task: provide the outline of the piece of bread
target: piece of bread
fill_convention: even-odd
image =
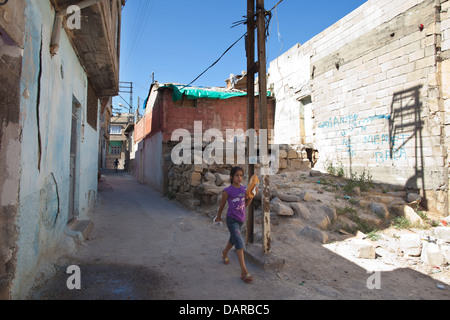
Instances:
[[[256,174],[254,174],[251,178],[249,183],[247,187],[246,194],[246,198],[249,199],[253,199],[256,194],[256,189],[259,185],[259,180]]]

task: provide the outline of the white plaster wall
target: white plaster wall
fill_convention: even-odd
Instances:
[[[13,298],[24,298],[40,268],[44,266],[48,257],[57,250],[68,250],[60,245],[70,243],[64,233],[68,220],[70,142],[72,118],[72,95],[82,104],[80,128],[84,123],[84,132],[80,129],[79,145],[80,149],[78,162],[80,167],[78,192],[79,198],[77,205],[79,209],[87,211],[88,207],[86,193],[90,190],[97,190],[97,178],[98,134],[85,123],[87,84],[87,77],[76,56],[65,32],[61,33],[60,49],[57,56],[51,58],[49,53],[50,39],[54,17],[54,11],[49,1],[28,1],[26,11],[26,29],[21,92],[23,92],[20,108],[21,115],[20,124],[22,131],[21,148],[19,210],[16,223],[19,233],[18,239],[17,268],[11,292]],[[39,109],[39,120],[42,158],[38,169],[38,131],[37,110],[38,80],[40,53],[41,31],[42,29],[42,74]],[[61,72],[61,66],[63,71],[63,78]]]
[[[145,138],[144,160],[143,164],[144,170],[144,182],[148,184],[158,192],[163,193],[163,174],[162,151],[162,133],[158,131],[158,133],[149,138]]]
[[[309,81],[310,65],[310,53],[303,47],[298,44],[292,48],[287,52],[270,63],[268,82],[271,87],[276,98],[276,105],[274,131],[274,142],[277,144],[300,144],[300,103],[298,99],[310,94],[310,85]]]

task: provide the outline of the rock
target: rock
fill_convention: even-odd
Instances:
[[[202,173],[203,170],[203,166],[201,165],[195,165],[194,164],[193,169],[195,172]]]
[[[204,176],[207,181],[215,182],[216,180],[216,176],[210,172],[207,172]]]
[[[441,249],[444,256],[444,258],[447,264],[450,264],[450,246],[446,245],[442,245],[444,246],[441,246]]]
[[[298,196],[289,194],[279,193],[278,191],[277,196],[281,201],[288,202],[298,202],[300,200]]]
[[[223,190],[225,188],[216,186],[215,182],[209,181],[205,181],[198,187],[200,192],[201,193],[209,195],[216,195],[220,194]]]
[[[224,182],[230,183],[230,177],[231,176],[218,173],[215,173],[216,181],[215,181],[217,186],[221,186]]]
[[[312,195],[305,191],[302,191],[299,196],[301,200],[308,202],[308,201],[312,201],[316,200]]]
[[[190,180],[193,181],[201,181],[202,175],[198,172],[194,171],[190,176]]]
[[[278,198],[275,198],[270,202],[271,206],[271,210],[277,214],[283,216],[292,216],[294,215],[293,211],[290,206],[289,206],[285,204]]]
[[[329,218],[332,223],[337,217],[336,209],[334,208],[329,207],[325,205],[322,205],[318,208],[321,210],[322,210],[325,215]]]
[[[286,159],[280,159],[279,164],[279,169],[286,169],[288,167],[288,163]]]
[[[310,170],[310,176],[313,177],[322,176],[322,172],[321,172],[317,170]]]
[[[329,238],[328,234],[321,230],[307,226],[306,225],[299,233],[299,235],[304,237],[314,242],[318,242],[322,244],[325,244],[329,242]]]
[[[421,260],[431,266],[443,266],[445,263],[445,258],[443,253],[440,248],[437,244],[425,241],[424,240],[421,256],[420,255]]]
[[[297,152],[294,150],[290,149],[289,151],[288,149],[287,158],[290,159],[296,159],[298,156]]]
[[[292,159],[288,161],[288,168],[290,169],[307,171],[311,169],[311,164],[309,160],[297,159]]]
[[[389,213],[385,205],[379,203],[373,202],[368,205],[368,206],[371,211],[381,218],[386,219],[388,218],[389,214]]]
[[[400,250],[406,255],[413,256],[420,256],[422,251],[422,244],[420,236],[416,234],[402,234],[400,237],[400,241],[399,246]]]
[[[352,255],[356,257],[356,258],[365,259],[375,259],[376,256],[375,247],[374,245],[367,241],[359,239],[352,239],[349,243],[351,250]]]
[[[413,224],[423,225],[424,223],[423,221],[412,208],[407,205],[399,204],[401,205],[393,205],[391,210],[396,214],[404,217],[410,221]]]
[[[329,217],[324,212],[320,211],[316,211],[311,213],[309,221],[317,228],[322,230],[326,230],[330,227],[331,223],[331,221]]]
[[[408,203],[415,202],[415,201],[420,202],[421,200],[421,196],[419,194],[415,193],[408,193],[406,199]]]
[[[433,231],[435,237],[450,242],[450,227],[435,227]]]
[[[284,159],[286,159],[288,155],[287,154],[286,150],[282,149],[280,149],[279,152],[279,158]]]
[[[291,202],[289,204],[295,215],[297,215],[306,220],[309,220],[311,216],[311,212],[310,211],[306,206],[301,203],[297,202]]]

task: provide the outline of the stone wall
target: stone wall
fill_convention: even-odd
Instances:
[[[243,184],[247,185],[248,177],[246,173],[247,167],[245,164],[205,164],[183,164],[177,165],[172,162],[170,154],[171,148],[167,148],[165,156],[167,167],[165,175],[166,185],[165,193],[170,198],[175,198],[189,209],[194,210],[201,206],[217,205],[221,198],[221,194],[224,189],[230,185],[230,171],[235,166],[241,166],[244,170],[244,180]],[[312,165],[305,147],[297,145],[281,145],[279,148],[279,169],[278,173],[293,171],[309,171]],[[260,177],[259,171],[260,165],[256,163],[255,168],[256,174]],[[317,156],[314,152],[310,152],[314,159],[313,164]]]

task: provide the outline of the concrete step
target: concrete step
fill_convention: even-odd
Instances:
[[[82,233],[84,241],[85,239],[86,241],[88,237],[94,226],[94,223],[90,220],[76,220],[72,222],[71,222],[69,226],[69,229],[73,230],[73,231]]]

